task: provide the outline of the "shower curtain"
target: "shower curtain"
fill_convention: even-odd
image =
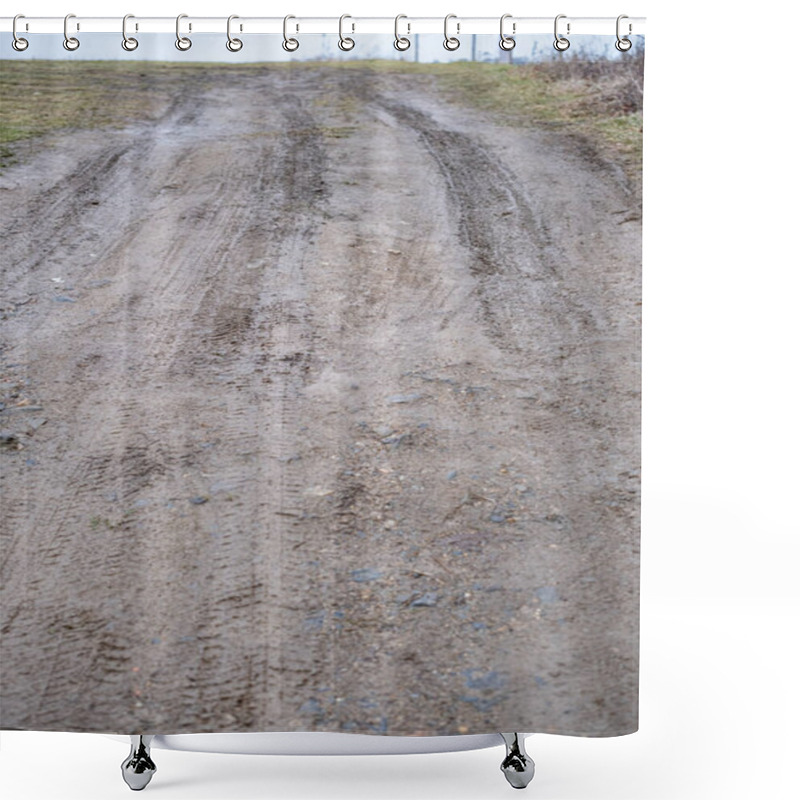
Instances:
[[[636,731],[638,674],[641,168],[643,38],[619,53],[612,35],[575,37],[569,50],[557,52],[551,36],[517,36],[508,50],[493,36],[462,36],[450,51],[439,34],[412,35],[404,51],[388,36],[353,35],[354,48],[341,50],[336,36],[301,36],[293,52],[276,36],[239,36],[231,50],[224,35],[198,35],[184,51],[167,35],[140,35],[136,49],[123,49],[118,34],[84,34],[72,50],[57,35],[32,36],[24,53],[2,42],[2,409],[2,727],[8,729],[136,733],[327,731],[396,735],[454,735],[508,730],[608,737]]]

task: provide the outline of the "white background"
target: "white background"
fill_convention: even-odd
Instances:
[[[526,795],[541,800],[742,800],[757,797],[780,800],[797,797],[800,696],[796,656],[799,618],[797,488],[798,427],[796,306],[798,301],[796,109],[797,69],[792,47],[800,31],[797,4],[637,2],[508,3],[501,8],[487,0],[347,0],[346,5],[298,0],[282,3],[211,0],[71,3],[21,0],[3,12],[39,16],[136,14],[142,16],[208,15],[391,16],[397,14],[483,16],[515,15],[646,16],[644,388],[641,715],[639,733],[615,739],[586,739],[541,735],[528,739],[538,772]],[[512,792],[498,770],[502,748],[469,753],[416,756],[313,758],[203,755],[154,751],[159,770],[146,795],[166,799],[325,798],[437,800],[510,797]],[[118,770],[127,746],[101,736],[63,733],[3,732],[0,750],[0,785],[6,800],[129,797]]]

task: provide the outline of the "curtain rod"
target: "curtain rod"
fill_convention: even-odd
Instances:
[[[287,21],[293,34],[338,34],[341,28],[346,34],[395,34],[395,17],[360,17],[346,15],[341,22],[339,17],[292,17]],[[574,17],[559,15],[559,31],[566,35],[601,34],[615,35],[617,29],[617,17]],[[555,17],[516,17],[505,15],[504,28],[507,35],[541,34],[553,34]],[[69,33],[122,33],[122,17],[85,17],[69,15]],[[457,35],[484,34],[498,34],[500,29],[500,15],[493,17],[451,17],[448,29]],[[231,23],[233,32],[246,34],[282,34],[284,30],[284,17],[243,17],[234,17]],[[16,28],[18,34],[45,34],[64,33],[66,20],[62,17],[31,17],[19,16]],[[142,17],[130,16],[127,22],[127,33],[176,33],[176,17]],[[181,15],[181,29],[185,34],[226,33],[228,29],[228,17],[198,17]],[[444,17],[401,16],[397,23],[401,34],[418,33],[444,33]],[[625,17],[622,21],[622,34],[626,36],[644,33],[645,17]],[[13,32],[13,17],[0,17],[0,32]]]

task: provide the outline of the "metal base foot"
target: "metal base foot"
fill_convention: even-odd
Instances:
[[[510,785],[517,789],[524,789],[534,777],[535,767],[534,762],[525,751],[524,740],[519,733],[501,733],[506,745],[506,756],[500,767]]]
[[[135,791],[140,791],[147,786],[156,770],[156,766],[150,756],[150,745],[154,737],[153,735],[131,735],[131,752],[121,766],[123,778],[128,786]]]

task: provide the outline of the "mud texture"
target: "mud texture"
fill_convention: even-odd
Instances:
[[[450,104],[429,77],[323,67],[220,74],[198,66],[198,79],[181,83],[163,116],[124,128],[62,132],[40,140],[0,177],[0,210],[4,222],[2,391],[2,728],[123,733],[300,730],[420,735],[520,730],[611,736],[636,729],[638,628],[640,208],[613,165],[586,159],[575,145],[555,132],[495,125],[490,117]]]

